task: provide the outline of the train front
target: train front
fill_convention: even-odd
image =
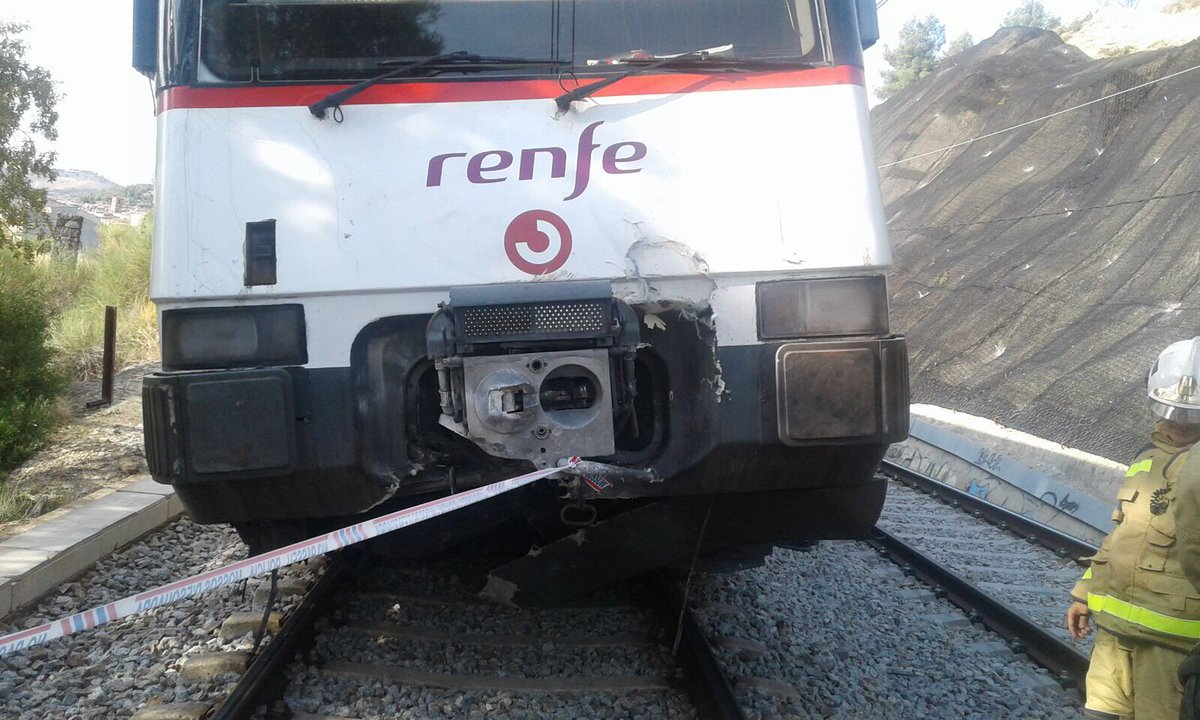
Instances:
[[[507,477],[580,454],[586,472],[520,495],[500,512],[469,514],[438,537],[459,539],[521,514],[544,545],[584,525],[598,552],[620,555],[634,542],[648,565],[672,563],[702,535],[705,550],[798,539],[855,535],[874,524],[885,490],[872,474],[888,443],[905,437],[908,419],[907,348],[889,329],[885,271],[890,259],[869,131],[861,46],[873,40],[874,3],[849,0],[164,0],[157,5],[139,0],[136,57],[158,87],[158,162],[152,294],[161,311],[163,372],[145,380],[146,453],[156,480],[172,484],[195,520],[233,523],[254,546],[275,545],[346,519]]]

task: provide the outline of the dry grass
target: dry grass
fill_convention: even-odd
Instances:
[[[99,375],[102,366],[104,309],[108,305],[118,307],[117,368],[154,360],[158,355],[156,310],[148,297],[152,226],[148,220],[138,227],[112,225],[104,227],[101,247],[70,262],[45,255],[31,259],[11,252],[0,253],[0,522],[41,514],[56,501],[5,482],[5,474],[25,461],[44,443],[46,437],[66,419],[61,398],[65,378],[86,379]]]
[[[13,522],[35,517],[50,511],[60,503],[48,502],[44,499],[38,499],[20,487],[10,483],[0,483],[0,523]]]
[[[118,369],[157,358],[158,352],[157,313],[148,296],[150,259],[150,227],[148,219],[139,228],[117,225],[104,227],[101,246],[97,251],[82,256],[73,264],[45,258],[38,261],[56,306],[50,334],[50,345],[55,350],[59,366],[68,374],[78,379],[98,377],[102,367],[104,307],[110,305],[118,308],[116,365]]]

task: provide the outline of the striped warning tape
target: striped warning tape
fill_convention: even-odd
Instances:
[[[566,469],[576,467],[581,459],[573,456],[560,466],[537,471],[445,497],[343,528],[125,598],[35,627],[0,637],[0,656],[19,651],[189,597],[230,585],[255,576],[416,524],[522,487]]]

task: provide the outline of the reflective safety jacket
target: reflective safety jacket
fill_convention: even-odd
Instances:
[[[1129,468],[1113,517],[1116,526],[1090,561],[1090,567],[1072,591],[1073,598],[1088,605],[1098,626],[1120,637],[1148,640],[1187,652],[1200,640],[1200,593],[1184,573],[1179,550],[1181,544],[1200,548],[1200,537],[1177,538],[1177,514],[1184,511],[1184,528],[1200,528],[1200,517],[1192,518],[1186,514],[1200,511],[1200,505],[1180,504],[1177,498],[1179,483],[1200,484],[1200,457],[1191,458],[1192,472],[1184,473],[1195,436],[1180,438],[1169,423],[1159,423],[1153,437],[1155,445],[1141,454]]]

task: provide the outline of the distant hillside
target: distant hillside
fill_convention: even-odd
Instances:
[[[1200,43],[1106,60],[1093,60],[1049,32],[1008,28],[959,56],[942,69],[875,108],[872,114],[896,264],[891,286],[895,328],[911,337],[914,400],[948,406],[1118,460],[1127,460],[1145,443],[1150,421],[1143,385],[1150,362],[1167,343],[1200,334],[1200,155],[1193,150],[1200,127],[1200,70],[972,144],[892,166],[888,164],[1056,112],[1200,64]]]
[[[57,197],[73,199],[96,195],[122,195],[124,187],[92,171],[69,169],[57,169],[58,178],[52,183],[40,182],[39,186],[48,188],[51,194]]]
[[[88,170],[66,169],[57,169],[58,178],[52,183],[42,181],[36,184],[40,187],[46,187],[52,197],[76,203],[95,202],[104,202],[114,196],[140,201],[144,204],[152,203],[152,188],[150,184],[121,185],[97,173]]]

